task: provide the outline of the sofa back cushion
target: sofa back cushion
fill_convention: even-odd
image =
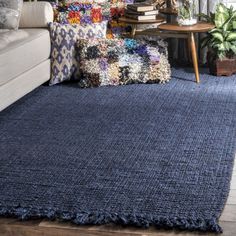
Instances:
[[[53,9],[50,3],[46,2],[24,2],[21,16],[20,21],[20,28],[44,28],[48,27],[48,23],[53,22],[54,15],[53,10]]]
[[[21,12],[23,4],[23,0],[0,0],[0,29],[18,29]]]

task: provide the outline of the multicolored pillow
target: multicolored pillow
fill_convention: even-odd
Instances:
[[[65,1],[67,2],[60,2],[57,4],[53,3],[53,7],[55,11],[55,21],[59,23],[66,24],[82,24],[87,23],[85,24],[93,23],[97,23],[102,21],[102,13],[101,6],[98,5],[94,5],[93,2],[73,2],[69,2]]]
[[[107,85],[121,85],[135,83],[154,83],[159,82],[163,83],[170,80],[170,65],[167,56],[167,45],[162,41],[154,41],[150,42],[143,40],[138,41],[131,39],[95,39],[91,40],[80,40],[77,44],[77,54],[79,58],[81,77],[79,81],[79,87],[95,87]]]
[[[118,20],[119,17],[124,15],[124,9],[127,4],[133,3],[134,0],[90,0],[70,1],[66,1],[60,2],[57,4],[53,3],[54,12],[55,16],[55,22],[66,24],[70,24],[74,23],[79,24],[90,24],[103,21],[104,20],[108,20],[108,37],[111,38],[118,37],[121,35],[121,31],[128,29],[128,31],[130,27],[126,27],[124,23],[119,23]]]
[[[20,16],[23,4],[23,0],[0,0],[0,29],[18,29],[19,25]]]
[[[105,38],[106,36],[107,23],[108,22],[104,21],[100,23],[95,23],[87,25],[83,25],[73,24],[74,25],[67,24],[63,25],[55,22],[49,24],[50,33],[51,39],[51,47],[52,45],[51,54],[51,75],[50,86],[55,84],[60,83],[66,80],[72,80],[78,78],[78,72],[77,68],[78,68],[77,62],[75,58],[75,45],[78,39],[97,38]]]

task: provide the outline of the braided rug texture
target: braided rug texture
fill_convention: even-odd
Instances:
[[[0,113],[0,216],[14,216],[23,219],[34,217],[69,220],[79,225],[112,223],[147,227],[153,225],[159,228],[169,228],[221,232],[222,230],[217,223],[222,211],[228,195],[234,159],[236,138],[236,77],[218,78],[205,75],[201,76],[201,84],[194,83],[194,74],[182,70],[173,70],[173,80],[165,85],[135,85],[89,89],[79,89],[76,84],[61,85],[53,87],[43,86]]]

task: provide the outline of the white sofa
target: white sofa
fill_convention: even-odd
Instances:
[[[2,110],[26,94],[50,79],[50,54],[51,46],[49,32],[47,28],[47,24],[53,21],[53,10],[50,4],[46,2],[28,2],[23,4],[23,9],[20,21],[20,26],[19,30],[0,30],[0,111]]]

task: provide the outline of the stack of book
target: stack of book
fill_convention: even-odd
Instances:
[[[127,5],[127,9],[125,9],[125,17],[127,18],[134,19],[139,21],[146,20],[155,20],[157,15],[158,15],[158,10],[156,10],[154,6],[150,4],[144,3],[134,3],[136,4],[131,4]]]

